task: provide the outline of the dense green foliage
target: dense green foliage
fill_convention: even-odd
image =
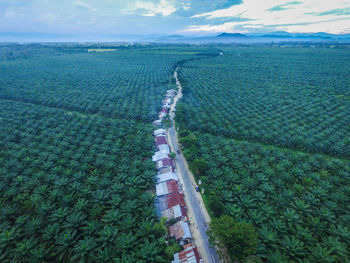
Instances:
[[[30,59],[19,59],[12,61],[0,62],[0,99],[10,99],[91,114],[98,114],[108,117],[140,120],[146,122],[151,122],[156,118],[164,93],[169,87],[171,80],[174,66],[177,62],[191,57],[191,55],[168,54],[167,49],[163,49],[163,53],[158,54],[158,50],[153,51],[146,49],[120,50],[113,52],[66,54],[62,56],[52,55],[41,56]]]
[[[350,262],[350,243],[350,163],[349,159],[350,117],[350,61],[350,54],[343,50],[291,48],[291,49],[259,47],[238,47],[226,50],[224,56],[187,63],[182,67],[180,76],[184,86],[184,97],[177,107],[176,117],[185,154],[194,172],[202,181],[208,207],[216,218],[224,214],[231,216],[238,222],[251,222],[259,233],[258,254],[264,262]],[[208,168],[204,170],[196,170],[199,161]]]
[[[228,49],[224,56],[193,61],[185,64],[180,73],[181,80],[184,85],[185,102],[192,102],[183,110],[189,128],[208,133],[244,140],[257,141],[310,152],[320,152],[340,157],[350,156],[350,54],[347,50],[319,48],[315,49],[299,48],[284,48],[255,47]]]
[[[223,214],[220,218],[214,218],[210,224],[208,232],[209,237],[212,244],[219,247],[221,249],[226,249],[231,258],[230,257],[231,262],[247,262],[249,257],[252,257],[256,252],[257,245],[258,239],[258,235],[251,224],[243,222],[236,222],[233,218]]]
[[[86,262],[118,262],[118,258],[128,262],[144,259],[145,263],[149,257],[159,258],[164,248],[164,241],[158,239],[165,233],[158,231],[153,206],[153,197],[146,190],[154,184],[153,164],[149,160],[145,161],[152,146],[152,138],[144,137],[144,133],[151,133],[151,127],[131,121],[107,119],[76,114],[59,110],[1,100],[0,125],[0,212],[1,231],[0,238],[1,262],[22,262],[26,257],[30,262],[52,261],[68,262],[82,260]]]
[[[154,187],[156,170],[151,160],[154,148],[151,121],[157,118],[157,111],[161,106],[161,101],[166,89],[171,86],[173,69],[184,60],[195,57],[202,52],[206,52],[204,48],[191,48],[189,53],[182,47],[116,47],[117,51],[88,53],[86,49],[100,47],[62,45],[1,46],[0,54],[5,55],[0,64],[0,262],[169,262],[173,252],[179,249],[177,244],[165,244],[163,237],[166,233],[165,222],[157,222],[154,207],[154,197],[149,190]]]

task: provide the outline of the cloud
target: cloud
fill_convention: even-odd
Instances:
[[[154,16],[159,15],[163,17],[168,16],[178,10],[175,6],[175,1],[161,0],[160,1],[159,3],[155,3],[150,1],[137,1],[132,4],[132,8],[124,10],[126,14],[135,14],[143,16]]]
[[[310,32],[317,32],[322,31],[332,33],[344,33],[349,26],[350,14],[349,15],[350,3],[343,0],[322,1],[316,0],[306,0],[302,2],[279,0],[267,0],[258,2],[255,0],[245,0],[242,4],[229,7],[230,8],[221,9],[192,16],[193,19],[201,19],[205,18],[208,21],[220,19],[235,19],[239,18],[249,20],[245,22],[226,22],[220,25],[212,25],[212,23],[206,23],[203,25],[190,26],[183,30],[185,32],[194,32],[198,31],[213,32],[222,32],[221,29],[225,29],[228,32],[235,32],[236,29],[242,31],[254,28],[257,29],[273,29],[289,31]]]
[[[79,9],[85,11],[90,11],[97,12],[97,9],[93,8],[87,4],[81,1],[77,1],[73,3],[74,6]]]
[[[295,2],[290,2],[283,4],[275,6],[267,10],[270,11],[279,11],[283,10],[290,9],[290,6],[288,9],[288,6],[300,4],[302,4],[302,2],[301,2],[293,1]]]
[[[318,13],[309,13],[311,14],[319,16],[331,15],[344,16],[344,15],[346,16],[350,15],[350,8],[337,8],[339,9],[334,9]]]
[[[185,29],[180,32],[190,32],[194,33],[199,32],[233,32],[233,27],[234,28],[236,28],[236,26],[244,24],[246,22],[228,22],[218,25],[213,25],[209,24],[203,25],[192,25]],[[245,30],[237,30],[237,28],[234,32],[242,33],[246,33],[249,31]]]
[[[100,35],[104,34],[114,36],[122,34],[169,34],[184,33],[193,34],[221,32],[270,32],[276,30],[307,32],[323,31],[333,33],[347,32],[350,27],[350,2],[346,0],[247,0],[129,0],[125,1],[119,0],[62,0],[56,1],[50,0],[0,0],[0,32],[22,32],[51,33],[81,35]]]

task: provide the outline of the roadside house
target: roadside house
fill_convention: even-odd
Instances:
[[[165,136],[159,136],[155,138],[155,142],[156,146],[162,145],[163,144],[167,144],[167,141]]]
[[[159,175],[170,172],[174,172],[173,168],[171,167],[163,167],[159,169],[158,168],[158,173]]]
[[[179,241],[184,241],[188,240],[188,241],[192,238],[189,227],[188,223],[183,221],[178,221],[173,225],[168,227],[169,233],[169,235],[175,237],[176,240]]]
[[[164,113],[166,113],[166,115],[169,111],[169,107],[165,105],[162,107],[162,108],[161,112]]]
[[[178,205],[179,205],[185,208],[186,206],[183,195],[177,192],[174,192],[174,193],[159,197],[155,198],[155,200],[154,204],[156,208],[157,215],[160,217],[161,217],[161,213],[165,210],[175,206]]]
[[[161,196],[170,194],[175,192],[179,192],[180,189],[179,188],[178,182],[175,180],[168,180],[170,181],[163,182],[156,185],[156,192],[157,196]]]
[[[171,158],[167,157],[157,161],[156,164],[156,166],[158,170],[161,168],[168,167],[172,168],[173,173],[175,168],[173,160]]]
[[[167,113],[165,112],[159,112],[159,115],[158,116],[161,121],[164,117],[165,117]]]
[[[170,157],[169,153],[166,151],[157,151],[157,153],[156,151],[152,157],[152,161],[155,162],[156,162],[163,159],[168,158]]]
[[[158,146],[157,145],[157,150],[160,151],[165,151],[170,154],[170,149],[168,145],[169,144],[162,144]]]
[[[157,184],[168,181],[173,180],[179,181],[177,180],[179,180],[177,175],[175,173],[171,172],[167,173],[161,174],[156,175]]]
[[[154,131],[154,136],[157,136],[155,137],[160,136],[165,136],[166,131],[163,129],[158,129]]]
[[[185,245],[184,246],[184,250],[174,254],[174,261],[173,259],[172,263],[199,263],[203,261],[200,258],[197,248],[192,244],[187,244]]]
[[[167,218],[167,221],[169,221],[173,219],[178,220],[184,219],[185,220],[187,216],[187,212],[186,212],[185,208],[179,205],[177,205],[173,207],[162,211],[162,217]]]
[[[162,126],[162,120],[160,119],[153,122],[154,125],[159,127]]]
[[[176,95],[176,91],[173,89],[171,89],[167,91],[166,94],[166,99],[171,98],[172,98]]]
[[[177,192],[175,192],[175,193],[167,195],[165,198],[166,198],[167,206],[167,208],[170,208],[177,205],[182,205],[180,206],[186,207],[186,205],[184,199],[183,194],[181,194]]]

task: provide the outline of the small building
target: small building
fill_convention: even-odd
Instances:
[[[175,173],[171,172],[167,173],[161,174],[156,175],[157,184],[171,180],[175,180],[177,181],[179,180],[177,175]]]
[[[186,205],[184,199],[183,194],[181,194],[177,192],[174,193],[166,196],[165,195],[167,206],[166,210],[167,209],[177,205],[182,205],[180,206],[186,207]]]
[[[181,205],[177,205],[173,207],[165,210],[162,213],[162,217],[167,218],[167,221],[169,221],[173,219],[177,220],[186,219],[187,215],[187,213],[184,207],[180,206]]]
[[[169,155],[170,153],[170,149],[168,145],[167,144],[163,144],[158,146],[157,147],[158,151],[166,151]]]
[[[188,223],[183,221],[178,221],[173,225],[168,227],[169,233],[169,235],[175,237],[176,240],[179,241],[184,241],[189,240],[192,238],[189,227]]]
[[[161,113],[165,113],[165,114],[169,113],[169,107],[165,105],[162,107]]]
[[[169,194],[168,188],[166,184],[166,182],[161,182],[163,183],[158,183],[156,186],[156,193],[157,197],[159,197],[164,196]]]
[[[174,263],[201,263],[202,261],[200,258],[197,248],[191,243],[192,244],[188,244],[184,245],[184,250],[174,254],[174,260],[171,262]]]
[[[170,194],[175,192],[179,192],[180,189],[179,188],[178,182],[175,180],[170,180],[165,182],[159,183],[156,186],[156,194],[158,197]]]
[[[162,101],[163,105],[169,105],[170,106],[172,101],[171,98],[167,98]]]
[[[173,172],[174,171],[174,167],[175,168],[173,160],[171,158],[167,157],[157,161],[156,163],[157,169],[164,168],[164,167],[168,167],[172,168]]]
[[[163,159],[168,158],[170,157],[169,153],[166,151],[157,151],[152,157],[152,161],[155,162],[156,162]]]
[[[159,115],[158,116],[160,120],[164,120],[163,119],[166,115],[168,113],[163,112],[159,112]]]
[[[164,129],[158,129],[154,131],[154,136],[158,137],[159,136],[165,136],[166,132],[166,130]]]
[[[162,210],[163,211],[172,207],[179,205],[185,208],[186,207],[183,195],[182,194],[178,192],[174,192],[174,193],[159,197],[155,198],[154,204],[156,209],[157,214],[160,218],[161,217]]]
[[[161,127],[162,125],[162,120],[160,119],[155,121],[154,120],[153,124],[158,127]]]
[[[178,181],[174,180],[171,180],[166,182],[168,189],[169,193],[181,192],[180,189]]]
[[[167,144],[166,136],[159,136],[155,138],[155,142],[156,146],[162,145],[163,144]]]
[[[172,98],[176,95],[176,91],[173,89],[171,89],[167,91],[166,94],[166,99],[171,98]]]
[[[171,167],[163,167],[159,169],[158,170],[158,174],[160,175],[165,173],[174,172],[174,169]]]

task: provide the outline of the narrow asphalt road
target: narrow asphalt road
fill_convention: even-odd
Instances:
[[[195,192],[193,182],[190,178],[189,172],[186,165],[184,156],[181,153],[176,155],[175,162],[176,168],[179,174],[181,174],[182,179],[183,183],[184,191],[187,200],[187,205],[189,209],[191,209],[193,217],[191,221],[194,221],[196,225],[196,232],[198,229],[198,233],[201,240],[202,250],[207,254],[202,256],[209,263],[220,263],[219,257],[215,250],[209,243],[208,237],[206,233],[208,222],[204,219],[206,218],[201,208],[201,204],[198,198],[199,194]],[[168,129],[168,140],[171,140],[170,144],[173,148],[174,153],[180,148],[177,138],[177,133],[174,127],[174,123],[173,119],[175,114],[171,112],[170,116],[173,122],[172,127]],[[178,80],[177,75],[177,68],[174,75],[175,77],[179,88],[179,92],[182,92],[181,84]],[[176,106],[174,105],[174,111]],[[176,104],[176,101],[173,103]]]

